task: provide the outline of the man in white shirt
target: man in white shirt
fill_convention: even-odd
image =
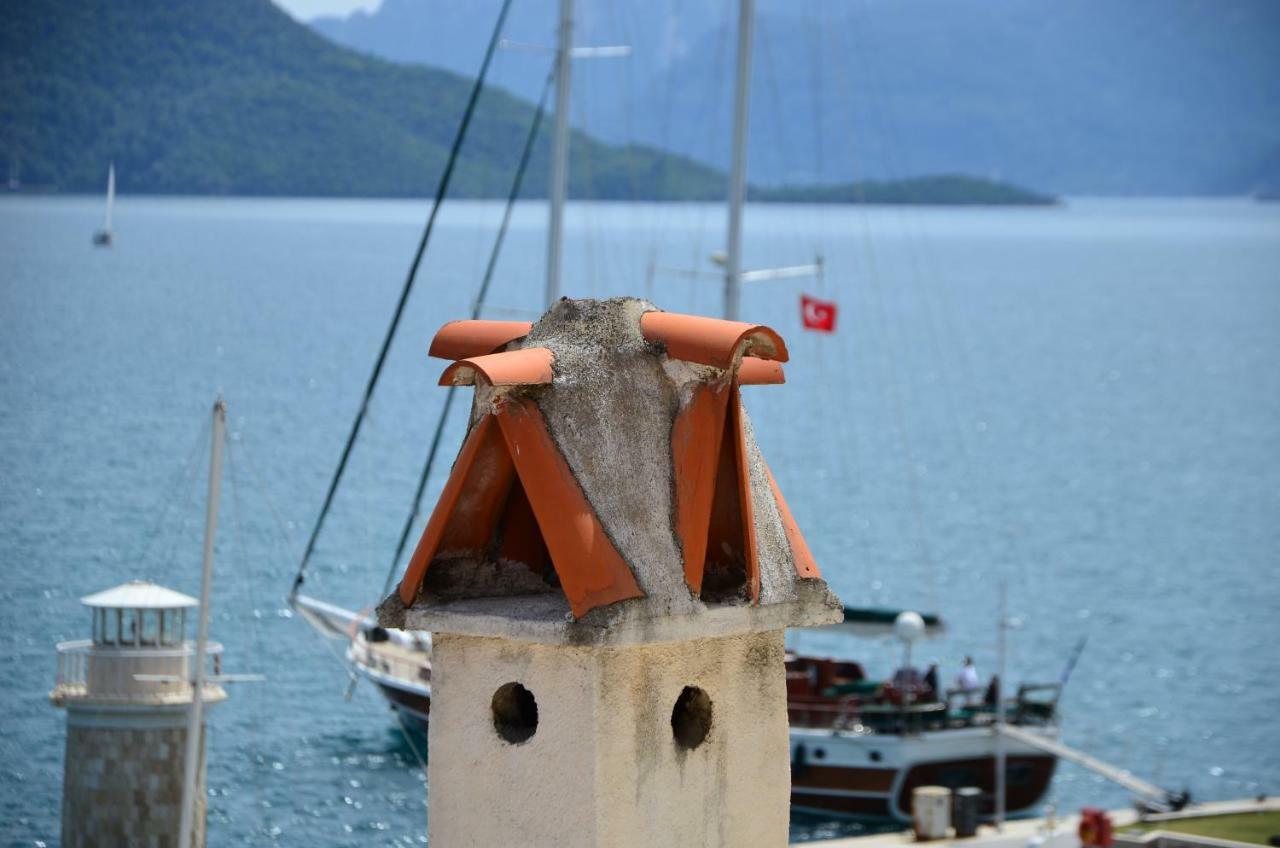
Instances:
[[[964,694],[966,702],[970,701],[973,694],[980,690],[981,686],[978,674],[971,656],[965,656],[962,668],[956,680],[956,689]]]

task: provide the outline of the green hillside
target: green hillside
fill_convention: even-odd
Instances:
[[[469,91],[470,81],[446,71],[386,62],[335,46],[287,16],[267,0],[90,0],[17,0],[0,10],[0,166],[17,167],[25,186],[74,191],[100,191],[108,161],[116,162],[121,191],[198,194],[423,196],[432,194]],[[709,167],[648,148],[608,146],[575,133],[570,191],[575,197],[712,199],[723,196],[724,176]],[[532,113],[532,105],[493,89],[484,94],[453,184],[455,196],[504,196]],[[546,186],[547,142],[543,139],[526,184],[534,197]]]
[[[115,162],[121,192],[256,195],[419,197],[432,195],[470,91],[471,81],[445,70],[389,62],[336,46],[290,18],[267,0],[19,0],[0,6],[0,169],[8,165],[28,190],[101,191],[108,162]],[[726,190],[725,174],[709,166],[648,147],[608,145],[576,131],[572,144],[570,192],[573,197],[599,199],[722,200]],[[533,106],[497,88],[483,95],[450,191],[457,197],[505,197],[533,114]],[[767,190],[752,195],[764,201],[967,203],[1036,203],[1044,198],[983,180],[937,177],[898,182]],[[549,141],[544,131],[525,182],[527,197],[546,196]]]

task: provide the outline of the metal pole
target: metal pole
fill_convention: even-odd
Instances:
[[[551,181],[549,189],[549,216],[545,300],[548,307],[560,297],[561,290],[562,222],[567,189],[569,146],[569,123],[571,80],[571,52],[573,0],[560,0],[558,35],[555,76],[556,84],[556,96],[551,168]]]
[[[738,320],[740,311],[740,289],[742,268],[741,253],[742,219],[746,188],[747,146],[752,39],[754,16],[754,0],[740,0],[731,165],[729,189],[728,229],[724,297],[724,317],[729,320]]]
[[[995,827],[1002,832],[1006,811],[1006,779],[1007,741],[1004,733],[1005,723],[1005,706],[1003,693],[1006,671],[1008,617],[1007,606],[1007,583],[1002,581],[1000,587],[1000,602],[998,636],[998,663],[996,691],[996,718],[997,732],[996,736],[995,815]]]
[[[213,407],[212,443],[205,534],[203,554],[200,603],[192,683],[192,700],[188,718],[179,841],[180,848],[191,848],[200,758],[203,697],[212,575],[221,479],[222,449],[225,438],[225,404],[219,396]]]

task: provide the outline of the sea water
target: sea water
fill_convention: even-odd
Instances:
[[[780,330],[791,350],[786,383],[743,392],[759,440],[826,577],[846,603],[939,610],[949,625],[944,637],[915,646],[915,663],[937,662],[946,681],[971,653],[984,679],[995,670],[999,587],[1007,585],[1010,615],[1008,681],[1056,681],[1079,639],[1089,640],[1062,698],[1063,741],[1203,800],[1280,791],[1280,624],[1280,206],[1237,201],[1072,201],[1055,208],[964,209],[753,206],[747,211],[745,261],[750,268],[824,260],[823,278],[747,284],[742,316]],[[429,208],[425,202],[144,198],[118,197],[114,247],[90,246],[101,211],[98,198],[0,198],[0,844],[57,844],[65,717],[50,705],[56,642],[90,635],[81,596],[139,576],[197,595],[210,405],[220,392],[229,403],[230,451],[217,551],[212,636],[225,644],[224,671],[266,674],[267,682],[238,684],[209,717],[209,844],[407,845],[425,842],[427,792],[420,740],[408,740],[368,684],[352,687],[337,644],[321,641],[284,601],[356,409]],[[309,594],[359,610],[378,602],[444,393],[426,346],[440,323],[469,314],[502,209],[494,203],[454,203],[444,211],[305,586]],[[643,295],[670,310],[718,315],[722,285],[708,256],[724,247],[722,206],[572,204],[568,210],[564,293],[573,296]],[[544,206],[518,206],[484,315],[531,319],[544,301]],[[902,657],[900,645],[803,632],[790,637],[800,648],[862,659],[871,675],[888,674]],[[1051,793],[1060,810],[1126,804],[1126,792],[1064,763]],[[837,303],[835,334],[800,328],[801,293]],[[441,486],[465,422],[451,420],[423,514]],[[846,825],[806,819],[793,827],[796,838],[852,832]]]

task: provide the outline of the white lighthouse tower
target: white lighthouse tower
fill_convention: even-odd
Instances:
[[[153,583],[133,581],[81,599],[92,614],[92,638],[58,644],[58,683],[49,698],[68,712],[62,820],[63,847],[119,845],[178,846],[188,723],[193,697],[195,644],[185,638],[187,612],[200,606],[196,599]],[[204,846],[204,727],[201,721],[192,833],[191,845]],[[226,691],[214,682],[203,684],[203,703],[209,705],[226,699]],[[205,648],[216,673],[222,646],[211,642]]]

